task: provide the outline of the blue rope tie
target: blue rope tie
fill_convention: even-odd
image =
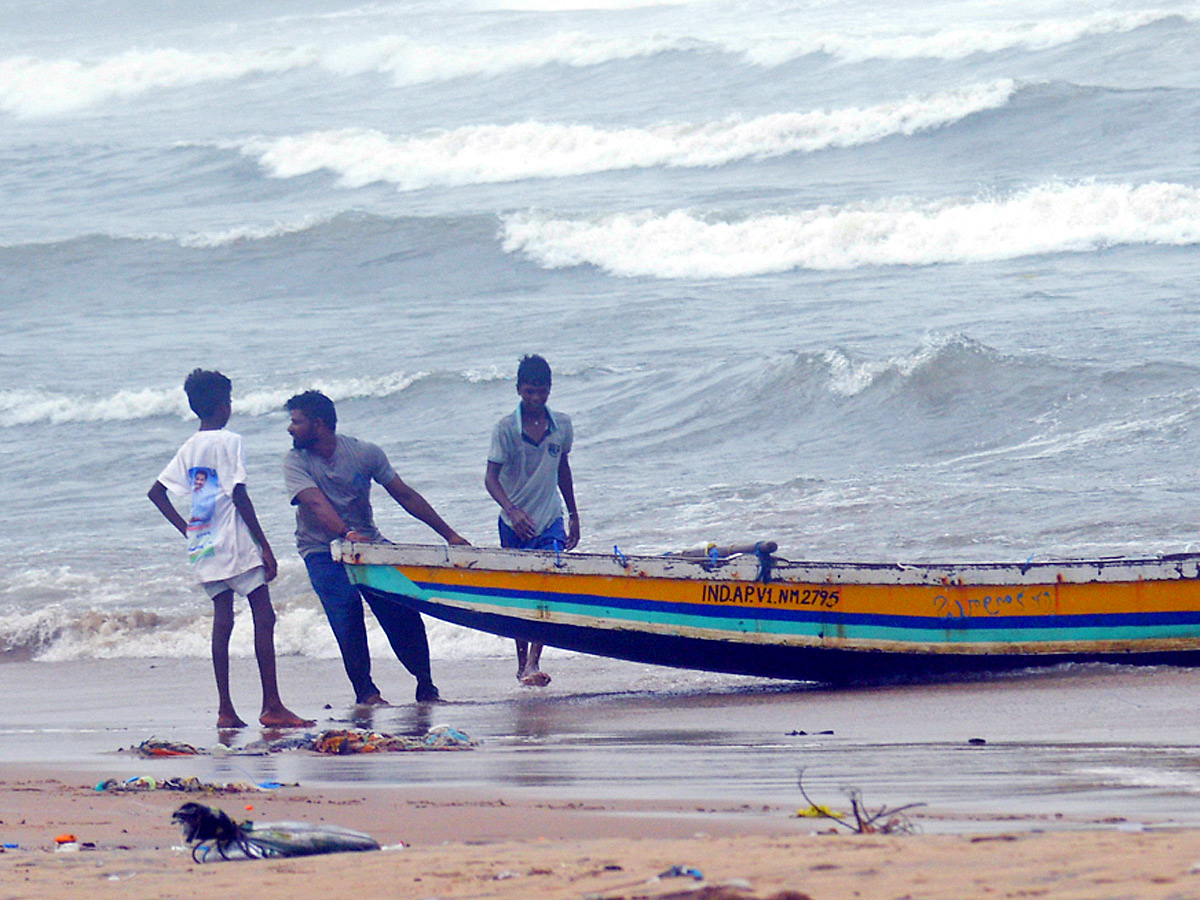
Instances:
[[[763,583],[769,583],[771,579],[771,573],[773,565],[771,554],[764,549],[761,542],[755,544],[755,553],[759,561],[759,570],[757,580]]]

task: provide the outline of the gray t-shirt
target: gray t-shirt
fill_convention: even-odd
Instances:
[[[535,444],[523,434],[520,406],[516,411],[497,422],[493,431],[488,461],[500,464],[499,481],[511,501],[530,516],[539,534],[563,515],[558,486],[558,470],[561,458],[570,453],[573,442],[573,427],[569,415],[546,410],[551,427],[540,443]],[[507,525],[513,524],[503,511],[501,515]]]
[[[336,434],[336,446],[332,458],[328,460],[313,452],[293,448],[286,456],[283,463],[285,485],[292,503],[296,508],[296,543],[301,556],[328,550],[330,542],[339,537],[322,526],[314,515],[298,504],[297,495],[306,489],[316,487],[321,491],[348,526],[372,540],[383,540],[375,525],[369,497],[372,479],[384,486],[397,477],[383,450],[375,444]]]

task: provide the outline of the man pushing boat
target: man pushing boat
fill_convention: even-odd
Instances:
[[[388,706],[372,678],[361,592],[349,580],[342,564],[331,557],[330,542],[339,538],[352,541],[379,542],[384,540],[374,523],[370,494],[372,480],[380,484],[406,512],[428,525],[450,544],[465,545],[469,543],[447,524],[420,493],[405,483],[391,466],[383,450],[376,445],[336,433],[337,416],[333,401],[318,391],[306,391],[287,400],[293,448],[284,459],[285,485],[296,511],[296,540],[314,589],[320,599],[338,644],[358,705]],[[441,698],[431,676],[428,642],[421,615],[400,605],[368,596],[367,601],[399,660],[417,680],[416,701],[431,702]]]

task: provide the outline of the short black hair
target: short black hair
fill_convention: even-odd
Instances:
[[[333,401],[318,390],[309,390],[292,397],[286,402],[285,407],[286,411],[300,410],[307,418],[323,421],[332,432],[336,430],[337,417]]]
[[[184,388],[191,409],[200,419],[212,416],[221,404],[230,402],[232,383],[228,377],[217,371],[208,371],[197,368],[188,375],[184,383]]]
[[[525,356],[520,360],[517,373],[517,384],[544,385],[549,386],[552,382],[551,368],[548,363],[542,356],[535,354]]]

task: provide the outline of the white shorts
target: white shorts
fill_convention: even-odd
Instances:
[[[238,594],[248,597],[250,593],[258,587],[266,584],[266,576],[264,567],[258,566],[241,574],[217,581],[201,582],[202,586],[210,598],[214,599],[222,593],[231,590]]]

